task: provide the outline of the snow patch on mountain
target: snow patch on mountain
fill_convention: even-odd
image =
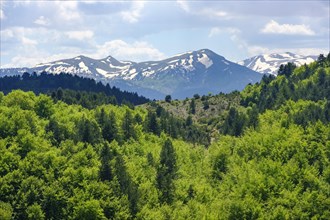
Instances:
[[[80,62],[79,65],[79,66],[83,71],[88,72],[89,70],[89,69],[85,64],[84,62]]]
[[[205,54],[203,52],[202,57],[199,57],[198,60],[200,62],[207,68],[208,68],[213,65],[213,61],[209,59],[209,57]]]
[[[102,59],[93,59],[88,57],[82,56],[75,57],[71,59],[65,59],[38,65],[32,68],[24,69],[24,71],[40,73],[44,71],[51,74],[67,73],[90,78],[112,85],[127,91],[137,92],[140,94],[153,99],[164,98],[165,95],[169,94],[176,98],[185,98],[197,93],[202,95],[210,93],[228,92],[243,89],[249,82],[257,82],[261,79],[261,75],[247,68],[229,61],[209,49],[204,49],[176,55],[165,60],[144,62],[120,61],[110,56]],[[0,76],[11,75],[22,75],[23,68],[13,68],[9,69],[0,69]]]
[[[105,76],[107,75],[107,71],[104,70],[99,68],[96,68],[96,71],[101,74]]]
[[[292,62],[299,66],[313,62],[317,59],[317,56],[304,56],[295,54],[288,52],[284,53],[276,54],[278,53],[260,55],[252,57],[248,59],[238,62],[238,64],[245,66],[253,70],[262,74],[268,74],[277,75],[277,72],[281,64],[282,65],[289,63],[287,62]]]

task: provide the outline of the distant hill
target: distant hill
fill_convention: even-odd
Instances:
[[[75,91],[79,91],[94,92],[96,96],[97,93],[101,93],[108,97],[113,97],[108,102],[113,104],[118,103],[129,102],[135,105],[146,103],[151,100],[132,92],[122,91],[115,87],[110,87],[109,84],[105,85],[92,79],[75,76],[68,74],[59,74],[55,75],[44,72],[39,75],[35,74],[30,74],[26,72],[19,76],[10,76],[0,77],[0,91],[7,93],[11,92],[12,90],[19,89],[26,91],[32,91],[36,93],[50,93],[59,89],[67,89]],[[97,96],[92,100],[94,103],[97,98]]]
[[[294,63],[298,66],[300,66],[304,64],[308,64],[316,60],[317,56],[316,55],[306,56],[298,55],[293,53],[287,52],[285,53],[281,53],[265,54],[252,57],[239,62],[237,63],[239,64],[247,67],[257,72],[264,74],[268,74],[277,75],[277,72],[280,66],[280,65],[285,64],[289,62],[293,62]]]

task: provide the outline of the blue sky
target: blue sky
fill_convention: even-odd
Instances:
[[[330,1],[301,1],[297,0],[287,1],[268,1],[264,0],[254,1],[107,1],[8,1],[0,0],[1,42],[0,67],[12,67],[33,66],[40,63],[83,55],[99,59],[110,55],[120,60],[144,61],[151,60],[159,60],[179,53],[206,48],[210,49],[232,61],[238,61],[261,53],[292,52],[304,55],[312,55],[326,53],[330,50],[329,40],[330,24]]]

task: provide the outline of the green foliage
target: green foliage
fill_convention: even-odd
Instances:
[[[58,74],[49,74],[42,72],[39,76],[35,73],[30,74],[26,72],[21,76],[12,76],[0,77],[0,89],[6,93],[16,89],[20,89],[26,91],[32,91],[36,93],[44,93],[50,95],[53,99],[55,101],[61,100],[69,104],[79,104],[90,109],[103,104],[114,104],[131,103],[135,105],[146,103],[149,101],[146,97],[139,96],[135,93],[124,91],[122,91],[115,87],[110,87],[109,84],[105,85],[92,79],[79,77],[76,75],[62,73]]]
[[[40,205],[36,204],[32,204],[34,205],[29,206],[26,211],[27,215],[27,219],[36,220],[41,220],[45,219],[45,216],[42,210]]]
[[[204,102],[203,100],[203,109],[205,110],[209,109],[209,103],[206,99]]]
[[[122,129],[123,135],[123,139],[126,141],[130,139],[131,138],[135,139],[136,137],[136,135],[133,122],[133,118],[132,114],[130,110],[126,109],[126,110],[122,123],[121,127]]]
[[[291,62],[287,63],[286,65],[281,64],[279,69],[278,72],[278,76],[285,75],[286,77],[290,77],[288,76],[292,75],[293,72],[296,67],[297,66],[293,63],[289,63]]]
[[[235,136],[240,136],[243,132],[243,130],[246,124],[246,118],[245,114],[241,113],[240,113],[234,108],[230,108],[228,115],[225,120],[223,125],[222,132],[225,134],[227,134]]]
[[[11,220],[12,218],[12,214],[13,210],[10,204],[2,202],[1,200],[0,202],[0,219],[5,220]]]
[[[168,139],[167,139],[164,144],[161,151],[160,158],[160,162],[157,171],[157,185],[158,189],[160,192],[160,198],[161,203],[168,203],[168,204],[172,203],[174,195],[175,188],[174,187],[174,182],[173,182],[176,176],[177,169],[176,162],[176,154],[173,147],[172,142]]]
[[[154,103],[132,109],[126,106],[104,105],[89,109],[78,105],[70,105],[43,95],[37,96],[30,92],[14,91],[6,95],[0,95],[0,219],[330,219],[330,199],[329,195],[330,181],[330,106],[328,97],[329,60],[327,56],[312,64],[295,68],[292,73],[275,78],[265,77],[260,84],[250,85],[241,93],[222,94],[195,99],[196,114],[189,114],[190,100]],[[54,97],[65,98],[64,93],[58,92]],[[209,109],[203,109],[205,100],[209,102]],[[27,80],[32,76],[24,75]],[[242,106],[238,105],[242,97]]]
[[[300,99],[307,100],[318,101],[330,96],[330,60],[321,55],[317,61],[309,65],[304,65],[300,67],[295,67],[291,62],[286,65],[282,65],[279,71],[277,78],[264,76],[261,83],[255,85],[246,87],[242,94],[241,104],[244,106],[251,106],[256,104],[260,112],[264,112],[267,109],[277,109],[286,102],[285,101],[290,99],[296,101]]]
[[[167,102],[171,102],[172,100],[171,95],[166,95],[165,98],[166,103]]]
[[[200,95],[198,94],[194,94],[193,98],[194,96],[194,99],[199,99],[200,97]]]
[[[51,99],[47,96],[43,95],[40,95],[37,99],[35,103],[35,111],[38,116],[44,118],[48,118],[52,115],[54,111],[53,107],[53,103]]]
[[[109,144],[105,143],[103,147],[102,148],[100,155],[101,164],[100,171],[100,177],[102,181],[111,181],[113,178],[113,172],[110,163],[113,158],[113,157]]]
[[[190,114],[195,114],[196,112],[196,108],[195,99],[192,99],[190,103],[189,109],[190,108],[189,110]]]
[[[218,180],[222,180],[224,173],[225,175],[228,169],[228,157],[229,157],[226,153],[222,152],[218,154],[214,160],[213,169],[213,178],[217,179]]]
[[[94,220],[102,219],[106,219],[103,212],[102,208],[100,206],[99,201],[95,200],[92,200],[84,202],[75,208],[73,216],[73,219],[82,220]]]
[[[101,108],[101,111],[95,116],[98,118],[98,122],[101,128],[102,137],[109,142],[110,142],[114,140],[120,141],[119,140],[118,128],[115,114],[112,110],[108,115],[105,111],[104,108]]]
[[[93,119],[88,119],[84,114],[80,121],[79,120],[77,124],[78,134],[78,140],[80,141],[89,143],[94,144],[99,142],[101,137],[99,126],[98,126],[96,121]]]
[[[157,116],[156,113],[150,111],[149,110],[146,118],[145,121],[145,129],[147,132],[151,132],[157,135],[161,134],[160,133],[160,128],[157,120]]]
[[[150,103],[148,110],[148,114],[145,120],[144,126],[145,130],[153,133],[159,135],[162,131],[173,138],[181,138],[186,141],[194,143],[202,144],[207,147],[210,143],[210,136],[205,127],[198,125],[194,123],[193,118],[191,114],[186,117],[188,118],[181,119],[176,117],[171,113],[167,111],[158,103]]]

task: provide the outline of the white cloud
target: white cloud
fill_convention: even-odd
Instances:
[[[183,0],[177,0],[177,2],[182,9],[186,12],[190,12],[190,8],[188,2]]]
[[[268,48],[254,45],[252,46],[246,45],[247,53],[248,51],[249,56],[254,56],[262,54],[268,54],[272,53],[270,49]]]
[[[33,40],[23,36],[21,39],[22,44],[25,46],[34,46],[38,44],[39,43],[35,40]]]
[[[94,35],[93,31],[87,30],[85,31],[69,31],[65,33],[70,39],[78,40],[80,41],[92,39]]]
[[[228,19],[230,18],[229,14],[225,11],[214,9],[216,8],[204,7],[200,7],[196,8],[196,4],[195,7],[191,7],[188,3],[188,1],[182,0],[178,0],[176,1],[180,8],[184,10],[186,12],[196,16],[200,16],[207,17],[211,19],[217,19],[219,18],[224,19]]]
[[[322,54],[327,55],[329,52],[329,50],[318,48],[294,48],[296,49],[292,49],[288,51],[294,51],[294,53],[302,55],[317,55]]]
[[[13,57],[10,64],[2,65],[1,68],[21,67],[32,67],[36,65],[40,59],[37,58],[33,56],[29,55],[30,56],[22,55],[18,55],[14,57]]]
[[[158,60],[165,58],[165,55],[148,43],[143,41],[137,41],[131,44],[119,39],[117,40],[109,41],[104,43],[103,45],[97,46],[98,47],[97,54],[93,55],[98,57],[99,58],[105,57],[109,55],[113,56],[118,59],[130,60],[135,61]]]
[[[228,19],[229,17],[227,12],[219,10],[217,10],[210,8],[205,8],[200,11],[198,11],[198,14],[205,16],[206,16],[213,19],[214,18],[223,18]]]
[[[1,68],[23,67],[33,67],[41,63],[46,63],[58,60],[67,59],[75,57],[78,53],[67,52],[63,53],[51,54],[47,52],[40,50],[37,49],[39,48],[35,48],[35,50],[31,50],[24,52],[26,53],[19,54],[11,58],[10,63],[6,64],[1,64]]]
[[[28,8],[31,10],[31,8],[38,7],[39,10],[47,11],[48,12],[51,8],[51,13],[47,14],[50,17],[55,16],[54,22],[57,21],[61,22],[62,25],[66,25],[62,22],[69,22],[78,21],[82,20],[81,12],[80,11],[78,5],[79,7],[79,1],[67,0],[62,0],[42,1],[35,1],[37,0],[33,1],[32,0],[31,7]],[[65,24],[69,24],[71,23],[67,23]]]
[[[258,46],[254,45],[255,46],[247,46],[247,48],[249,56],[254,56],[262,54],[266,54],[279,53],[291,52],[296,54],[305,56],[312,55],[326,54],[330,52],[325,49],[319,48],[270,48]]]
[[[16,54],[10,59],[9,63],[2,63],[0,64],[2,68],[17,67],[32,67],[40,63],[45,63],[62,59],[72,58],[78,55],[84,55],[92,58],[99,59],[104,58],[110,55],[120,60],[142,61],[153,60],[160,60],[165,58],[164,54],[150,44],[144,41],[136,41],[132,43],[129,43],[119,39],[117,40],[108,41],[102,44],[94,44],[88,51],[84,48],[76,47],[58,47],[59,50],[51,52],[39,47],[37,41],[24,36],[20,36],[21,46],[14,49],[21,52]],[[9,38],[13,34],[18,33],[17,29],[16,32],[5,31]],[[7,51],[1,51],[2,54]]]
[[[56,1],[54,2],[57,9],[58,14],[58,18],[67,21],[72,21],[81,19],[81,16],[78,9],[78,2],[76,1]]]
[[[39,25],[46,26],[50,25],[50,23],[49,19],[45,18],[44,16],[40,16],[39,18],[34,21],[34,23]]]
[[[22,7],[30,5],[31,1],[32,0],[22,0],[18,1],[13,1],[14,7],[17,7],[24,6]]]
[[[0,20],[7,18],[6,17],[2,8],[0,8]]]
[[[211,28],[211,29],[208,36],[209,38],[219,35],[221,33],[221,29],[217,27],[215,27]]]
[[[34,50],[29,52],[31,53],[27,54],[20,54],[15,56],[11,58],[11,63],[3,65],[1,65],[1,68],[24,67],[33,67],[41,63],[45,63],[53,61],[62,59],[71,58],[75,56],[75,54],[55,54],[51,55],[42,51]]]
[[[121,15],[123,19],[124,20],[130,23],[136,23],[139,19],[141,16],[142,9],[144,8],[146,2],[142,1],[133,1],[132,4],[131,9],[127,11],[123,11],[122,10]]]
[[[85,1],[81,1],[86,4],[91,4],[89,5],[94,4],[95,4],[99,2],[100,1],[94,0],[87,0]]]
[[[43,27],[32,28],[24,27],[11,27],[0,31],[1,39],[2,42],[5,43],[10,40],[16,40],[16,45],[16,46],[20,46],[17,43],[22,43],[21,39],[24,37],[31,39],[38,39],[39,44],[40,43],[46,43],[48,46],[50,42],[54,43],[60,39],[63,34],[59,31],[54,29],[50,29]],[[15,45],[10,46],[13,48]],[[13,43],[13,41],[10,42]]]
[[[6,30],[1,30],[0,32],[1,40],[4,41],[8,40],[9,39],[14,37],[14,33],[13,30],[9,29],[4,29]]]
[[[4,11],[5,2],[4,1],[0,1],[0,20],[1,20],[6,18]]]
[[[226,28],[213,27],[210,31],[208,37],[211,38],[221,34],[222,33],[228,33],[234,35],[239,34],[241,31],[239,29],[235,28]]]
[[[262,33],[269,34],[277,34],[296,35],[315,35],[315,33],[314,31],[310,29],[310,27],[304,24],[300,25],[288,24],[280,24],[277,22],[273,20],[270,21],[270,22],[265,25],[265,26],[261,31]]]

